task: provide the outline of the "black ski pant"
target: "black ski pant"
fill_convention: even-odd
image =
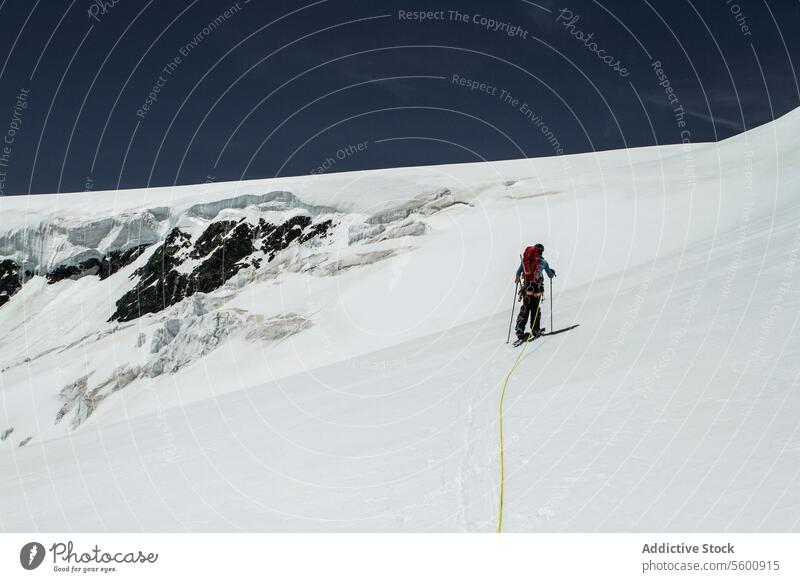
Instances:
[[[540,307],[541,295],[533,296],[523,295],[522,304],[517,318],[515,330],[518,337],[524,333],[529,318],[530,318],[532,331],[536,331],[540,329],[541,311]]]

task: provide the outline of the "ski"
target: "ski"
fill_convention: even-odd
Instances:
[[[517,347],[530,340],[529,336],[525,336],[527,337],[517,339],[512,343],[512,347]]]
[[[529,333],[525,333],[523,338],[518,339],[513,343],[513,347],[518,347],[524,343],[531,342],[535,340],[536,338],[541,336],[542,334],[537,335],[533,336]]]
[[[521,339],[517,339],[512,345],[514,347],[518,347],[527,342],[531,342],[540,337],[549,336],[558,334],[574,329],[581,324],[576,324],[571,326],[561,329],[550,332],[543,332],[536,336],[532,336],[529,334],[525,334],[525,337]]]

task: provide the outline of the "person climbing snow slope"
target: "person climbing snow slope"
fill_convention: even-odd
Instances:
[[[515,282],[521,285],[518,300],[522,302],[516,323],[515,331],[519,341],[525,341],[529,336],[538,337],[544,330],[540,327],[541,313],[540,305],[544,290],[542,271],[546,272],[550,280],[557,275],[542,255],[545,249],[541,243],[527,247],[523,253],[521,263],[516,273]],[[525,330],[529,317],[531,325],[531,334],[526,333]]]

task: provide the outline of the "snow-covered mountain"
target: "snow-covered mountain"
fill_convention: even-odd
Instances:
[[[531,343],[509,383],[504,407],[506,439],[505,528],[511,531],[592,530],[797,530],[800,505],[798,342],[800,225],[800,111],[718,144],[676,145],[530,160],[398,169],[169,188],[0,198],[0,530],[425,530],[492,531],[497,518],[499,390],[518,352],[505,343],[519,252],[538,241],[558,275],[545,305],[544,324],[578,329]]]

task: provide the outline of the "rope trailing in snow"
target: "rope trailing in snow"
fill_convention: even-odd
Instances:
[[[504,492],[504,481],[505,477],[504,458],[503,425],[503,404],[506,391],[509,381],[521,360],[527,347],[530,342],[525,342],[507,375],[505,379],[500,398],[499,413],[499,433],[500,455],[500,486],[499,509],[499,515],[497,529],[497,533],[501,533],[503,524]],[[539,315],[541,304],[541,298],[534,318],[534,323]]]

